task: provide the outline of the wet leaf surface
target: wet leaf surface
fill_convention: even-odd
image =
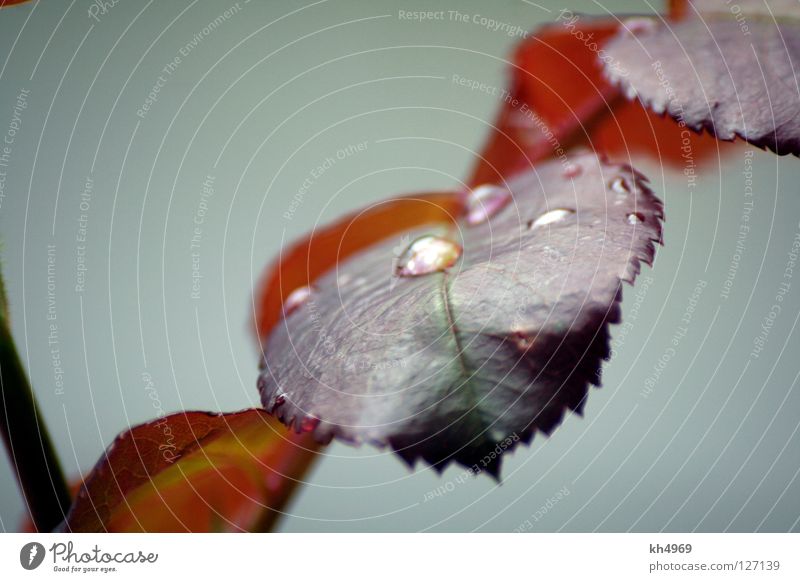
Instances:
[[[631,98],[636,97],[657,114],[667,114],[696,131],[706,130],[722,140],[744,139],[756,146],[784,154],[800,155],[800,84],[796,73],[800,59],[800,4],[779,2],[767,4],[751,1],[736,6],[742,10],[735,14],[723,0],[690,3],[684,10],[686,16],[678,22],[666,24],[654,21],[652,26],[632,31],[623,31],[605,47],[608,53],[627,74],[607,68],[607,76]]]
[[[247,410],[238,413],[216,414],[201,412],[178,413],[132,428],[116,438],[84,481],[63,526],[63,531],[82,532],[157,532],[260,531],[268,529],[276,519],[314,457],[317,444],[307,435],[292,435],[262,410]]]
[[[259,384],[264,407],[299,432],[312,432],[321,443],[337,437],[346,441],[389,445],[410,464],[420,457],[439,469],[452,460],[498,475],[502,452],[530,439],[536,430],[549,433],[560,423],[566,410],[580,411],[590,384],[599,384],[600,363],[608,354],[608,323],[618,321],[622,281],[633,282],[642,261],[650,262],[661,231],[662,208],[642,177],[628,167],[601,162],[592,153],[572,156],[567,164],[549,162],[508,182],[513,201],[492,207],[494,214],[474,225],[467,222],[413,229],[356,253],[316,280],[302,305],[289,312],[264,340],[265,358]],[[421,276],[402,276],[408,247],[421,236],[449,240],[462,249],[459,260]]]

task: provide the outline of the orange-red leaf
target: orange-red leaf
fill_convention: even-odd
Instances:
[[[578,146],[592,148],[601,154],[624,159],[636,154],[645,154],[678,168],[683,168],[686,162],[682,154],[690,149],[695,163],[716,152],[722,146],[712,137],[689,132],[674,123],[645,109],[638,101],[628,102],[606,79],[603,73],[604,46],[619,29],[619,20],[601,19],[563,12],[555,23],[545,26],[519,45],[514,56],[510,97],[504,100],[492,132],[470,180],[473,185],[505,179],[544,158],[563,156],[565,150]],[[685,12],[685,2],[670,2],[670,14],[677,19]]]
[[[119,532],[247,531],[268,529],[277,517],[314,457],[318,446],[309,436],[292,434],[262,410],[253,409],[229,414],[213,414],[202,412],[177,413],[130,429],[117,437],[86,479],[68,515],[63,530],[76,532],[114,531]]]

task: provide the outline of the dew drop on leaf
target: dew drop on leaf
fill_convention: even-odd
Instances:
[[[657,28],[658,24],[656,20],[651,18],[643,18],[632,18],[623,22],[623,26],[634,35],[651,32]]]
[[[310,415],[303,418],[301,422],[301,432],[311,432],[319,425],[320,421],[317,417]]]
[[[473,189],[470,193],[467,203],[467,213],[466,222],[471,225],[476,225],[486,221],[506,206],[511,200],[511,194],[507,189],[500,186],[489,184],[483,184]]]
[[[403,277],[414,277],[444,270],[454,264],[461,256],[462,248],[454,242],[447,239],[431,235],[427,235],[417,238],[412,242],[398,259],[396,270],[397,275]]]
[[[570,179],[577,177],[583,172],[581,166],[575,163],[568,163],[564,168],[564,177]]]
[[[311,288],[307,286],[303,286],[296,289],[289,294],[284,303],[283,308],[284,316],[287,317],[309,300],[312,292]]]
[[[573,209],[559,208],[548,211],[529,223],[529,228],[533,229],[559,222],[576,213]]]
[[[645,220],[643,214],[636,212],[627,214],[626,218],[628,223],[632,225],[640,224]]]
[[[631,188],[629,183],[627,179],[623,177],[616,177],[611,181],[610,186],[611,190],[619,194],[625,195],[631,193]]]

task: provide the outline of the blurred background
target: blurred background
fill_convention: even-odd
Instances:
[[[562,7],[585,13],[650,13],[663,7],[644,1],[443,1],[444,19],[422,22],[403,17],[406,12],[431,9],[429,3],[338,0],[267,2],[42,0],[0,11],[0,134],[11,140],[0,183],[0,240],[15,337],[65,469],[73,477],[90,468],[115,434],[133,424],[182,409],[230,411],[259,405],[256,383],[258,355],[250,329],[253,288],[282,244],[351,209],[398,193],[452,188],[464,180],[499,105],[498,98],[454,83],[454,75],[504,88],[508,57],[522,32],[556,18]],[[651,160],[634,160],[666,203],[665,245],[634,287],[625,289],[625,324],[613,327],[615,357],[605,367],[603,388],[591,392],[583,418],[571,416],[554,433],[506,455],[502,485],[485,476],[464,480],[453,466],[440,477],[422,465],[412,472],[390,452],[335,444],[326,449],[279,525],[280,531],[783,531],[800,529],[800,404],[797,321],[800,316],[800,283],[783,277],[800,222],[800,162],[741,146],[728,158],[701,166],[695,186]],[[24,506],[6,455],[0,465],[0,530],[19,530]],[[780,314],[769,315],[786,281]],[[495,31],[490,20],[510,25]]]

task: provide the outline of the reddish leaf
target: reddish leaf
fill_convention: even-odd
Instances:
[[[604,155],[629,157],[635,154],[648,155],[681,169],[687,163],[683,155],[687,147],[691,149],[695,162],[718,152],[719,145],[714,138],[687,133],[673,123],[645,109],[637,102],[625,102],[618,90],[605,79],[602,58],[614,67],[605,51],[606,42],[618,32],[619,22],[615,19],[600,19],[563,11],[556,23],[545,26],[519,45],[514,56],[510,94],[503,102],[494,127],[470,181],[472,185],[500,181],[544,158],[563,156],[563,151],[575,147],[589,147]],[[673,2],[670,9],[678,16],[685,8],[681,2]]]
[[[759,147],[768,148],[776,153],[800,155],[800,89],[796,73],[800,59],[800,5],[794,1],[790,3],[777,2],[771,7],[777,17],[765,17],[766,5],[762,2],[743,2],[740,9],[751,10],[761,15],[746,14],[744,19],[737,19],[724,0],[705,0],[691,4],[686,18],[670,26],[654,21],[631,32],[623,31],[607,46],[608,53],[628,72],[624,77],[612,69],[607,71],[609,78],[658,114],[666,113],[695,131],[706,130],[720,139],[731,141],[739,137]],[[709,11],[697,14],[697,8]]]
[[[496,449],[508,450],[519,441],[528,442],[536,429],[548,433],[560,422],[566,409],[580,410],[589,384],[599,382],[599,363],[608,353],[608,323],[618,320],[621,281],[633,282],[641,262],[653,260],[653,241],[660,238],[661,205],[642,177],[628,167],[600,162],[593,154],[575,156],[566,167],[552,161],[514,178],[510,184],[513,201],[503,189],[481,190],[480,202],[497,211],[487,222],[407,231],[405,241],[430,233],[434,238],[417,239],[404,253],[397,240],[387,240],[342,261],[315,282],[311,291],[291,298],[284,319],[265,340],[265,363],[259,382],[264,407],[298,431],[310,431],[323,443],[336,436],[347,441],[390,445],[409,463],[420,457],[439,469],[452,459],[468,466],[482,462],[482,470],[497,474],[501,462]],[[460,245],[464,255],[455,263]],[[399,277],[392,273],[418,274]]]
[[[547,25],[519,45],[516,50],[511,71],[510,97],[504,100],[493,130],[469,183],[497,182],[527,168],[540,159],[561,155],[563,150],[580,138],[583,126],[604,110],[608,110],[608,102],[613,101],[617,93],[602,77],[602,66],[597,62],[596,53],[588,49],[583,39],[589,38],[599,43],[616,32],[617,22],[579,17],[574,24],[571,17],[564,14],[563,22]]]
[[[0,8],[5,8],[13,5],[25,3],[32,1],[30,0],[0,0]]]
[[[282,251],[278,260],[268,269],[256,307],[256,326],[259,337],[264,337],[281,317],[283,303],[292,291],[308,284],[335,265],[353,254],[393,234],[424,224],[453,222],[462,210],[462,194],[454,192],[448,193],[438,193],[422,194],[380,202],[311,233],[307,238]]]
[[[132,428],[117,437],[86,479],[67,517],[63,530],[75,532],[114,531],[118,532],[159,531],[184,532],[262,530],[268,528],[277,517],[314,457],[317,444],[307,437],[291,435],[262,410],[247,410],[239,413],[215,414],[200,412],[178,413]]]

